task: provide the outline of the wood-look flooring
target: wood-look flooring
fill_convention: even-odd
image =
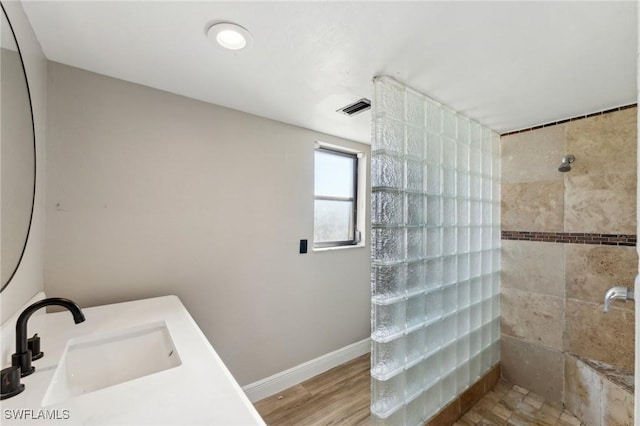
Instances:
[[[319,425],[369,425],[370,413],[370,355],[366,354],[272,396],[259,401],[253,404],[268,426]]]

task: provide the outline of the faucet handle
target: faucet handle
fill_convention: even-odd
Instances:
[[[31,350],[32,354],[32,361],[37,360],[43,357],[44,353],[41,351],[40,347],[40,338],[37,333],[31,338],[27,339],[27,341],[28,349]]]
[[[25,388],[24,384],[20,384],[21,371],[19,366],[11,366],[1,370],[1,394],[0,399],[2,400],[6,399],[16,395],[22,392]]]

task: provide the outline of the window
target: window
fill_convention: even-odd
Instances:
[[[318,248],[338,246],[354,245],[360,243],[360,233],[357,228],[358,162],[359,154],[341,151],[321,146],[315,150],[314,233],[314,247]]]

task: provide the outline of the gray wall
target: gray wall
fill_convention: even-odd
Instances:
[[[3,3],[16,35],[24,60],[32,99],[35,127],[37,166],[36,190],[35,207],[29,239],[21,264],[8,287],[0,295],[0,314],[2,324],[33,296],[43,289],[44,222],[45,178],[45,160],[46,84],[47,62],[39,44],[23,10],[21,2],[3,2]]]
[[[48,87],[48,159],[47,230],[45,277],[47,294],[72,297],[83,307],[168,294],[177,294],[241,385],[247,384],[368,337],[369,333],[369,247],[298,254],[299,240],[313,237],[313,157],[315,140],[370,152],[367,146],[58,64],[49,62]]]

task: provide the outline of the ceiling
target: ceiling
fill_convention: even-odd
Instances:
[[[368,2],[316,1],[312,2],[172,1],[24,1],[24,8],[48,59],[98,73],[368,144],[371,132],[370,111],[349,118],[334,111],[363,97],[372,98],[372,77],[379,75],[390,75],[475,120],[502,133],[636,102],[638,2]],[[238,55],[211,45],[204,31],[214,21],[232,21],[250,30],[255,42],[250,50]]]

